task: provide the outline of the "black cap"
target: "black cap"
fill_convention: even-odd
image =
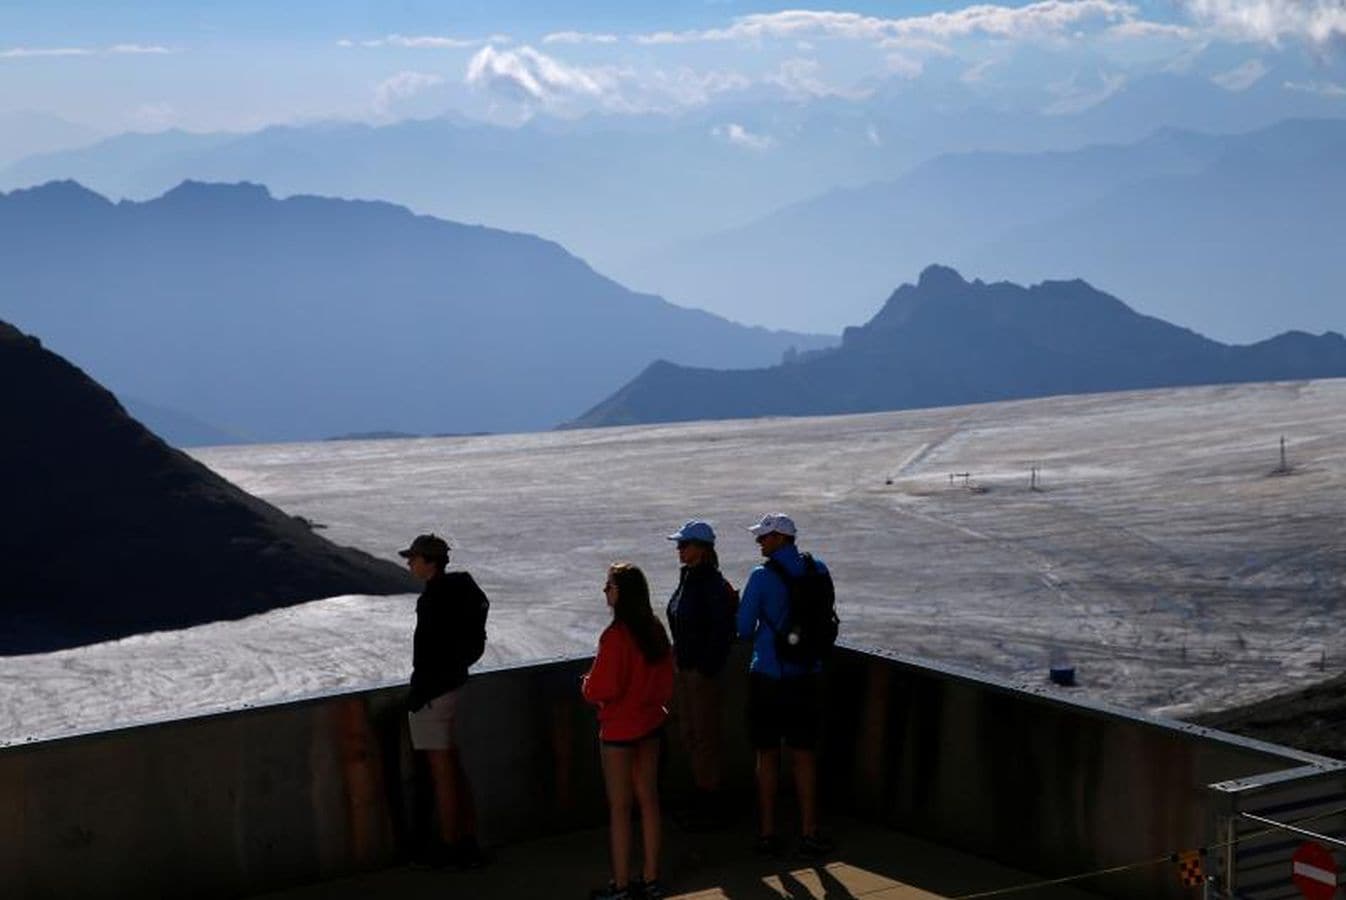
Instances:
[[[450,548],[447,542],[434,533],[418,535],[407,549],[398,551],[401,557],[406,558],[417,556],[432,560],[444,560],[448,558]]]

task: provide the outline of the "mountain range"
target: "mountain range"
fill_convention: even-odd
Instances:
[[[718,371],[657,361],[631,382],[570,424],[579,427],[778,415],[820,415],[956,405],[1041,396],[1188,385],[1346,376],[1346,338],[1334,332],[1316,336],[1293,331],[1247,346],[1230,346],[1140,313],[1082,281],[1048,281],[1028,288],[1006,282],[967,281],[951,267],[929,266],[916,283],[900,286],[867,324],[845,330],[841,347],[811,352],[775,367],[744,371]]]
[[[112,395],[72,365],[8,323],[0,322],[0,415],[8,434],[0,444],[0,472],[6,473],[4,515],[0,517],[0,560],[4,561],[0,599],[0,654],[41,652],[153,630],[241,617],[290,604],[348,593],[383,594],[414,592],[415,584],[400,567],[356,550],[340,547],[315,534],[309,525],[238,489],[180,451],[171,448],[129,416]]]
[[[438,217],[546,236],[627,284],[648,288],[644,260],[663,249],[753,222],[784,206],[838,189],[891,180],[932,156],[971,149],[1034,154],[1102,143],[1134,142],[1164,127],[1228,132],[1260,128],[1285,117],[1341,116],[1341,99],[1284,87],[1316,77],[1296,53],[1267,56],[1264,77],[1239,92],[1215,84],[1209,76],[1244,59],[1210,47],[1192,71],[1156,73],[1097,84],[1088,74],[1044,93],[1042,71],[1020,70],[1016,79],[1033,88],[1007,95],[967,77],[963,61],[929,59],[919,79],[890,78],[857,87],[855,92],[827,92],[806,79],[729,93],[677,114],[596,114],[574,119],[539,116],[517,126],[489,124],[454,114],[378,124],[330,122],[274,126],[246,133],[170,131],[120,134],[82,147],[32,155],[0,169],[0,191],[72,178],[109,197],[145,200],[159,196],[184,180],[263,183],[279,196],[302,194],[386,200]],[[716,285],[695,282],[687,294],[659,289],[668,299],[736,317],[737,305],[708,305]],[[1010,56],[996,66],[1001,75],[1031,64]],[[1053,64],[1066,72],[1079,63],[1062,57]],[[834,331],[850,318],[813,330]],[[920,260],[951,257],[947,250]]]
[[[1346,283],[1346,257],[1333,249],[1346,223],[1346,119],[1302,119],[1232,136],[1166,129],[1136,143],[1092,146],[1061,153],[965,153],[936,157],[897,179],[836,190],[785,208],[750,224],[647,256],[629,269],[614,269],[620,279],[747,322],[770,321],[781,327],[810,328],[843,313],[851,323],[872,315],[874,299],[934,258],[966,269],[1024,282],[1050,277],[1080,277],[1127,298],[1143,311],[1230,342],[1247,342],[1289,327],[1307,330],[1346,327],[1340,284]]]
[[[835,338],[754,329],[629,291],[557,246],[540,238],[419,216],[393,204],[304,197],[277,200],[263,186],[185,183],[153,201],[114,203],[70,181],[0,195],[0,314],[81,366],[116,393],[252,442],[319,438],[356,432],[397,431],[423,434],[540,429],[573,417],[659,357],[719,367],[767,365],[793,345],[803,349],[835,343]]]

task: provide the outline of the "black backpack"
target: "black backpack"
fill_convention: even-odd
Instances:
[[[463,630],[458,639],[458,647],[462,657],[460,661],[467,668],[479,661],[484,654],[487,637],[486,624],[490,605],[487,597],[468,572],[450,572],[458,598],[457,603],[461,604],[459,627]]]
[[[774,634],[778,660],[807,668],[824,659],[835,644],[839,631],[839,619],[836,613],[834,585],[830,573],[819,567],[811,554],[801,554],[805,564],[805,573],[794,577],[778,560],[770,559],[763,565],[782,579],[788,590],[786,617],[778,627],[767,621]]]

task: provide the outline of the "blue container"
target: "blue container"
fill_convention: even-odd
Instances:
[[[1052,665],[1049,669],[1049,678],[1052,683],[1062,686],[1076,686],[1075,670],[1074,666],[1066,665]]]

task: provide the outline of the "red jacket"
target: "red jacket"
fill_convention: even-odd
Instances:
[[[614,622],[602,632],[594,663],[582,682],[582,693],[585,700],[598,707],[599,735],[602,740],[625,741],[643,737],[659,728],[668,717],[668,706],[672,698],[674,665],[671,651],[655,664],[647,663],[626,625]]]

